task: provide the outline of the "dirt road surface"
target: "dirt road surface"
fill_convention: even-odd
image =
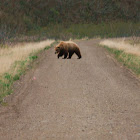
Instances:
[[[140,140],[140,83],[131,72],[115,61],[112,56],[109,55],[104,48],[98,46],[99,40],[94,38],[93,40],[83,41],[78,41],[77,43],[80,47],[82,55],[82,59],[77,59],[76,55],[73,56],[71,60],[57,59],[57,57],[54,53],[54,49],[52,48],[48,50],[42,55],[36,68],[33,69],[24,76],[16,85],[15,93],[7,98],[8,104],[9,105],[0,107],[0,140]]]

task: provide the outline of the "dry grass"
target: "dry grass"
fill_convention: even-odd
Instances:
[[[132,70],[136,75],[138,75],[139,78],[140,76],[140,44],[138,41],[137,43],[131,38],[132,39],[128,38],[124,39],[120,38],[122,39],[118,38],[120,39],[109,39],[102,41],[101,41],[100,45],[104,46],[109,52],[114,54],[115,58],[125,66]]]
[[[37,43],[24,43],[16,45],[13,47],[4,48],[0,48],[0,75],[4,74],[4,73],[9,71],[12,65],[17,61],[21,61],[26,59],[30,54],[38,51],[44,48],[49,45],[54,41],[52,40],[44,40],[46,41],[42,41]]]
[[[45,50],[49,48],[54,44],[51,44],[55,41],[51,40],[45,40],[47,41],[43,41],[36,43],[21,43],[14,46],[4,47],[6,48],[0,48],[0,103],[2,103],[5,96],[13,93],[13,89],[12,88],[14,81],[19,80],[21,75],[23,75],[26,71],[27,69],[31,68],[31,63],[39,56],[37,55],[41,50]]]
[[[119,50],[123,50],[125,52],[129,54],[133,54],[139,56],[140,56],[140,44],[135,44],[133,45],[129,43],[131,41],[127,41],[129,40],[124,38],[122,39],[106,39],[100,42],[100,45],[109,47],[110,48],[114,48]]]

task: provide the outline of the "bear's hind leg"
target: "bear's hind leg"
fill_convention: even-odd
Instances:
[[[80,51],[77,51],[75,52],[78,57],[79,60],[81,57],[82,57]]]

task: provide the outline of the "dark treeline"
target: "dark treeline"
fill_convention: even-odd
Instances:
[[[9,30],[17,33],[22,31],[25,32],[27,31],[36,29],[40,27],[43,27],[49,24],[55,24],[57,23],[67,25],[71,24],[84,23],[94,23],[96,24],[104,22],[108,22],[116,20],[133,21],[139,21],[140,19],[140,10],[139,8],[140,4],[139,0],[0,0],[0,27],[2,34],[5,30]]]
[[[85,23],[94,22],[99,23],[103,21],[108,21],[117,19],[130,20],[139,20],[140,16],[140,10],[139,8],[140,4],[139,0],[0,0],[0,23],[2,24],[4,23],[13,26],[29,26],[33,26],[33,24],[41,26],[45,26],[49,23]]]

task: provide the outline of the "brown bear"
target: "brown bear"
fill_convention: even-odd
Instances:
[[[71,41],[66,42],[62,41],[55,47],[55,54],[58,54],[58,58],[64,55],[64,59],[66,59],[68,55],[68,59],[72,59],[71,58],[74,53],[78,56],[78,60],[79,59],[82,57],[80,51],[80,50],[77,44]]]

